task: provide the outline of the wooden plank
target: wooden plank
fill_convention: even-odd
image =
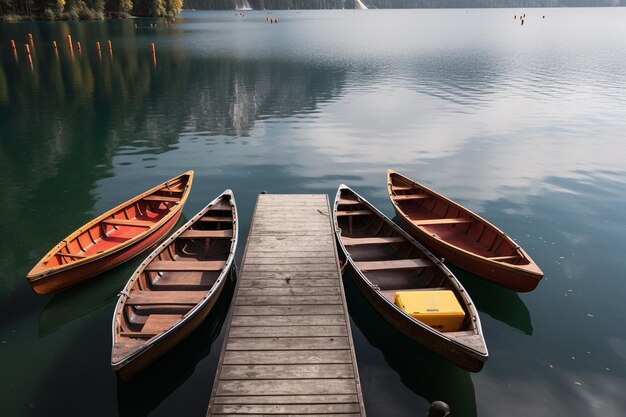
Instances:
[[[250,273],[259,272],[288,272],[292,271],[299,272],[314,272],[337,271],[337,266],[333,261],[332,263],[318,264],[296,265],[289,264],[283,265],[277,264],[263,265],[255,264],[249,265],[245,262],[242,269],[244,273],[246,272]]]
[[[391,198],[395,201],[400,201],[417,200],[421,200],[425,199],[432,198],[432,196],[427,194],[408,194],[404,195],[395,195]]]
[[[320,315],[312,316],[308,315],[276,316],[233,316],[231,323],[231,327],[244,326],[316,326],[345,326],[346,324],[345,316],[337,314],[338,315]]]
[[[85,258],[88,256],[78,254],[74,254],[57,252],[55,255],[63,256],[72,258],[76,258],[80,259]]]
[[[232,326],[229,333],[229,338],[247,338],[270,337],[324,337],[347,336],[347,332],[345,323],[341,326],[309,326],[305,325],[297,326],[253,326],[249,327],[239,326]]]
[[[221,230],[195,230],[191,229],[193,230],[188,230],[179,235],[179,238],[193,239],[200,238],[233,238],[233,229]]]
[[[341,211],[337,210],[337,217],[350,216],[366,215],[370,215],[374,214],[371,211],[367,210],[343,210]]]
[[[232,364],[330,364],[348,364],[352,363],[352,358],[350,350],[315,350],[306,349],[302,350],[282,351],[224,351],[223,365]]]
[[[350,379],[302,379],[297,381],[291,380],[275,380],[270,384],[266,381],[261,380],[243,381],[238,380],[230,381],[219,381],[217,389],[217,395],[238,395],[297,395],[320,394],[352,394],[356,393],[356,386],[354,380]]]
[[[398,260],[376,261],[367,261],[355,262],[356,267],[363,272],[371,271],[390,270],[397,270],[416,269],[435,266],[429,259],[421,259],[404,259]]]
[[[426,219],[412,220],[412,224],[413,223],[418,226],[439,225],[472,223],[476,220],[469,218],[439,218],[437,219]]]
[[[277,257],[271,258],[267,257],[263,258],[250,257],[246,257],[246,265],[250,266],[251,265],[330,265],[335,266],[337,261],[333,258],[329,258],[327,255],[326,257]]]
[[[157,305],[162,304],[173,305],[177,304],[190,305],[195,305],[201,301],[207,293],[206,291],[131,291],[129,296],[126,300],[126,304],[131,305]]]
[[[308,258],[334,258],[334,252],[329,250],[321,250],[311,249],[303,251],[303,250],[284,251],[278,252],[271,250],[268,248],[265,250],[250,250],[246,252],[246,261],[259,258]]]
[[[156,224],[158,221],[153,222],[149,221],[140,220],[132,219],[124,219],[111,218],[102,220],[103,225],[104,224],[116,226],[120,225],[123,226],[129,226],[136,227],[149,228]]]
[[[145,271],[188,271],[221,271],[227,263],[224,261],[164,261],[154,260],[145,267]]]
[[[226,350],[234,351],[275,350],[336,350],[349,349],[350,345],[347,337],[338,337],[283,337],[235,338],[229,337],[226,346]]]
[[[501,261],[512,260],[517,259],[522,257],[518,255],[510,255],[508,256],[504,256],[488,257],[488,259],[496,261]]]
[[[227,414],[244,415],[256,414],[265,416],[268,415],[311,415],[318,414],[327,416],[330,415],[337,415],[341,416],[347,413],[354,413],[359,412],[359,404],[355,403],[349,404],[286,404],[238,405],[233,404],[227,405],[215,404],[212,409],[213,413],[217,415]]]
[[[289,271],[261,271],[248,274],[251,280],[263,280],[272,279],[270,280],[282,279],[291,281],[294,280],[323,279],[332,279],[339,280],[338,273],[335,271],[317,271],[313,272]]]
[[[204,216],[199,219],[198,221],[203,222],[225,222],[232,223],[232,217],[228,216],[217,216],[207,215],[209,216]]]
[[[171,197],[153,194],[153,195],[146,196],[142,198],[142,200],[149,201],[174,202],[178,202],[181,199],[176,197]]]
[[[282,315],[286,316],[297,315],[303,315],[307,314],[312,315],[329,315],[344,314],[342,305],[337,304],[335,305],[274,305],[268,306],[246,305],[238,305],[236,304],[233,311],[233,315],[250,316],[265,316]]]
[[[340,295],[331,296],[322,295],[318,296],[301,296],[295,295],[293,296],[275,296],[271,297],[259,296],[238,296],[234,305],[241,306],[266,306],[289,305],[297,305],[301,306],[312,305],[342,305],[342,300]]]
[[[245,288],[284,288],[307,287],[338,287],[339,283],[336,278],[328,279],[320,278],[302,279],[288,279],[285,278],[281,279],[249,279],[240,282],[240,291]]]
[[[240,288],[238,292],[239,296],[286,296],[291,295],[295,296],[306,295],[340,295],[340,290],[337,284],[333,287],[301,287],[275,288],[277,287],[267,288],[260,287],[252,288]]]
[[[384,237],[362,238],[357,238],[343,237],[341,238],[344,245],[346,246],[369,245],[380,244],[401,243],[406,241],[406,239],[400,236],[394,236],[390,237]]]
[[[261,379],[265,380],[280,379],[303,379],[334,378],[341,379],[350,378],[354,378],[354,370],[351,364],[320,364],[298,365],[289,364],[291,365],[223,365],[221,379],[224,380],[248,380]]]
[[[143,332],[150,332],[159,333],[164,331],[168,329],[178,322],[182,319],[182,315],[174,314],[151,314],[146,321],[144,325],[141,330]]]
[[[273,396],[250,396],[234,397],[224,396],[216,397],[215,404],[331,404],[354,403],[358,403],[358,398],[355,394],[349,395],[339,395],[329,394],[327,395],[295,395]]]

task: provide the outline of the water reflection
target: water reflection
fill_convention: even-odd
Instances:
[[[96,312],[108,305],[112,304],[121,289],[141,261],[141,259],[136,258],[75,287],[53,296],[41,311],[39,318],[39,337],[46,337],[57,331],[62,327],[67,324]]]
[[[480,313],[484,313],[528,335],[532,335],[533,331],[533,327],[530,312],[518,293],[501,287],[495,284],[488,282],[481,278],[461,269],[448,265],[448,266],[463,285],[470,295]]]
[[[148,415],[173,392],[193,374],[197,364],[213,350],[219,351],[220,345],[212,345],[219,335],[226,318],[235,287],[236,272],[234,267],[217,302],[205,320],[192,334],[158,361],[148,367],[129,381],[117,380],[117,399],[119,416],[144,416]],[[207,402],[211,387],[211,381],[206,381],[201,387],[196,387],[196,395],[206,397]]]

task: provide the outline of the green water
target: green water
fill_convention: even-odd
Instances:
[[[149,28],[149,20],[128,21],[1,24],[0,31],[0,227],[3,237],[0,250],[0,416],[93,415],[205,416],[224,331],[221,327],[229,299],[188,342],[149,373],[130,384],[119,384],[110,368],[110,323],[116,296],[136,266],[137,259],[72,290],[53,296],[35,296],[24,279],[27,272],[54,244],[95,215],[189,168],[197,173],[184,213],[188,218],[227,187],[235,191],[242,223],[240,239],[245,240],[258,192],[334,194],[340,182],[348,183],[389,216],[394,212],[385,194],[385,170],[392,167],[475,210],[516,239],[542,268],[546,276],[534,293],[516,294],[454,269],[479,309],[491,357],[482,372],[470,375],[400,337],[366,304],[347,278],[345,283],[366,409],[369,416],[422,416],[431,400],[450,402],[455,416],[621,416],[626,408],[625,244],[626,240],[626,9],[451,10],[274,12],[280,24],[268,25],[265,12],[247,12],[244,18],[229,12],[186,12],[170,27]],[[32,69],[23,51],[28,32],[35,38]],[[68,33],[83,46],[70,55],[64,38]],[[523,11],[528,16],[523,27],[512,16]],[[150,54],[150,42],[157,44],[156,65]],[[13,57],[9,39],[16,39],[18,58]]]

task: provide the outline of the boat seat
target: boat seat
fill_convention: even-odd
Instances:
[[[367,210],[350,210],[348,211],[337,211],[337,217],[346,216],[366,215],[371,215],[372,213],[371,211]]]
[[[180,198],[175,197],[171,197],[159,195],[151,195],[144,197],[143,200],[148,201],[153,201],[172,202],[176,202],[180,201]]]
[[[400,291],[406,292],[433,291],[438,291],[451,290],[451,288],[445,287],[428,287],[424,288],[420,288],[402,289]],[[395,304],[395,293],[400,290],[394,289],[392,290],[381,290],[380,293],[393,304]]]
[[[175,324],[181,320],[182,315],[171,314],[173,315],[165,314],[151,314],[147,319],[143,327],[139,332],[129,331],[120,331],[120,336],[143,338],[151,338],[158,335],[171,328]]]
[[[232,222],[232,217],[228,216],[204,216],[199,219],[199,221],[204,222]]]
[[[338,202],[339,205],[352,205],[361,204],[361,202],[359,200],[346,198],[345,197],[341,197]]]
[[[119,225],[124,226],[143,227],[148,228],[152,227],[156,222],[147,221],[143,220],[129,219],[122,219],[112,218],[114,219],[109,218],[102,221],[102,223],[115,226]]]
[[[403,195],[395,195],[391,198],[395,201],[417,200],[432,198],[432,196],[427,194],[407,194]]]
[[[407,240],[400,236],[393,236],[391,237],[380,237],[362,238],[358,238],[342,237],[342,240],[345,246],[369,245],[378,244],[397,243],[401,243]]]
[[[56,255],[69,257],[81,259],[86,258],[86,257],[87,256],[83,255],[76,254],[64,253],[59,252],[54,255]]]
[[[474,219],[470,218],[440,218],[436,219],[426,219],[412,220],[412,223],[418,226],[441,225],[454,224],[458,224],[471,223],[475,221]]]
[[[178,238],[190,239],[201,238],[233,238],[233,229],[221,230],[195,230],[191,229],[184,232]]]
[[[392,185],[392,190],[395,191],[409,191],[414,189],[416,188],[412,186],[398,185]]]
[[[510,255],[508,256],[504,256],[488,257],[489,260],[500,261],[512,260],[520,258],[520,256],[518,255]]]
[[[227,202],[223,200],[218,201],[215,205],[211,207],[211,210],[226,210],[230,211],[232,208],[232,206]]]
[[[153,306],[158,305],[196,305],[202,300],[207,293],[204,289],[201,291],[131,291],[129,296],[126,300],[126,305],[141,305],[145,306],[149,305]]]
[[[429,259],[419,258],[421,259],[405,259],[381,261],[358,261],[354,264],[363,272],[373,271],[392,270],[421,269],[420,268],[435,266]]]
[[[154,260],[145,267],[145,271],[163,272],[168,271],[219,271],[223,269],[226,264],[226,261],[168,261]]]

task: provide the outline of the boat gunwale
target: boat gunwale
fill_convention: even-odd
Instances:
[[[116,253],[131,246],[137,242],[154,233],[158,230],[180,211],[181,211],[190,193],[194,175],[194,171],[190,170],[166,181],[124,202],[109,210],[81,226],[54,246],[27,274],[27,280],[32,283],[55,275],[62,272],[85,265]],[[49,261],[54,256],[68,243],[77,238],[92,227],[102,222],[108,217],[114,215],[117,211],[133,204],[149,195],[153,194],[160,190],[171,182],[185,176],[190,176],[187,182],[180,198],[173,209],[148,229],[138,234],[131,239],[102,252],[94,254],[67,264],[49,267],[43,267],[44,263]]]
[[[346,259],[372,291],[390,307],[398,312],[410,322],[427,332],[454,344],[461,347],[463,350],[470,351],[472,355],[485,361],[488,359],[489,355],[481,324],[479,315],[475,305],[469,295],[460,282],[441,260],[437,258],[434,254],[385,215],[368,201],[345,184],[341,184],[338,189],[335,199],[333,209],[333,220],[336,237],[346,257]],[[454,288],[456,293],[461,296],[464,301],[473,321],[475,329],[475,334],[480,336],[485,349],[484,353],[454,339],[409,315],[393,303],[378,290],[374,289],[374,285],[356,265],[346,248],[341,238],[341,230],[338,225],[336,212],[338,208],[341,191],[348,190],[354,194],[366,207],[391,227],[410,243],[417,247],[429,259],[434,262],[434,266],[440,268],[448,278],[449,282]]]
[[[208,204],[150,253],[137,268],[119,295],[114,311],[112,323],[111,365],[114,371],[118,371],[145,352],[157,345],[163,339],[182,327],[196,315],[197,311],[202,309],[206,304],[212,300],[215,294],[223,286],[226,277],[232,266],[237,248],[238,234],[238,214],[234,194],[231,189],[227,189]],[[215,282],[198,303],[193,307],[177,322],[171,327],[165,331],[148,339],[135,350],[116,362],[113,361],[113,355],[116,338],[116,321],[126,302],[125,294],[129,294],[131,288],[145,268],[152,261],[164,250],[203,216],[226,195],[230,196],[232,216],[233,234],[231,241],[231,249],[225,264]]]
[[[479,215],[458,203],[405,176],[394,170],[388,168],[387,173],[387,193],[396,211],[402,214],[402,219],[418,231],[455,251],[475,260],[507,269],[515,270],[539,281],[544,275],[542,271],[535,262],[520,245],[516,242],[507,234],[490,222]],[[434,196],[463,211],[467,214],[473,217],[478,221],[493,229],[498,235],[509,241],[521,258],[528,262],[528,264],[520,265],[496,260],[474,253],[431,234],[421,226],[414,223],[408,216],[398,203],[393,200],[391,176],[394,174],[414,185],[419,189]]]

